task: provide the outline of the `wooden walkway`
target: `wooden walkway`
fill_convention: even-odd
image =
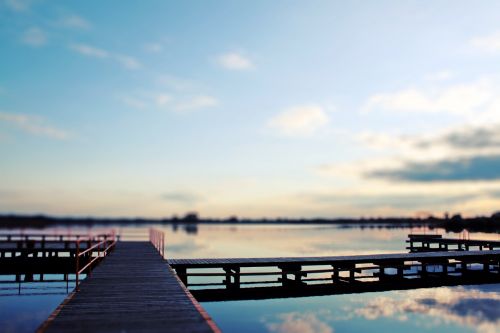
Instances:
[[[125,332],[129,333],[138,332],[220,332],[215,324],[179,280],[173,271],[160,256],[151,243],[147,242],[119,242],[112,254],[105,258],[99,266],[93,271],[91,276],[81,283],[79,292],[74,292],[62,303],[39,329],[39,332]]]
[[[461,251],[480,250],[478,251],[487,250],[495,250],[500,249],[500,241],[490,240],[457,239],[449,238],[444,238],[440,235],[408,234],[409,239],[405,242],[410,244],[407,248],[411,252],[425,252],[448,251]]]
[[[442,260],[455,259],[475,262],[475,260],[484,258],[489,261],[492,258],[499,258],[500,254],[500,250],[492,250],[487,252],[483,251],[457,251],[442,253],[444,252],[413,253],[376,254],[345,256],[309,257],[289,257],[267,258],[218,258],[196,259],[170,259],[167,263],[176,268],[180,267],[193,268],[215,268],[227,266],[252,267],[273,266],[292,264],[308,265],[337,264],[376,263],[407,261],[419,261],[438,262]]]
[[[488,283],[500,283],[500,250],[468,251],[382,254],[347,256],[315,257],[259,258],[178,259],[167,260],[182,282],[190,288],[191,293],[200,301],[215,301],[274,298],[279,297],[294,297],[359,292],[430,287],[445,285]]]

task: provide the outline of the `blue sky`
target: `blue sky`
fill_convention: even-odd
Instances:
[[[370,216],[457,212],[467,215],[488,214],[500,208],[500,6],[497,1],[432,1],[351,1],[150,1],[146,2],[90,1],[85,2],[4,0],[0,4],[0,211],[7,212],[111,216],[168,216],[194,210],[205,216],[328,216]]]

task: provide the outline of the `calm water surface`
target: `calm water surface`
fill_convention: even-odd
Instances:
[[[389,330],[411,332],[472,332],[489,333],[500,332],[500,284],[492,285],[447,287],[400,291],[269,300],[220,302],[214,303],[207,302],[201,304],[224,332],[317,332],[321,333],[342,332],[385,332]],[[159,226],[166,234],[166,256],[170,258],[223,257],[315,256],[405,252],[405,240],[411,229],[359,228],[343,228],[338,226],[312,225],[192,225],[175,228],[168,226]],[[15,295],[15,291],[3,289],[0,299],[0,326],[2,332],[33,332],[65,297],[65,284],[54,290],[54,284],[44,286],[23,284],[21,296]],[[147,238],[147,227],[115,227],[124,240],[140,240]],[[498,234],[470,234],[470,238],[480,239],[498,239]],[[85,232],[89,229],[74,229],[48,229],[42,232]],[[108,230],[94,227],[93,232]],[[459,234],[449,234],[450,237],[459,237]],[[438,233],[445,234],[441,229]]]

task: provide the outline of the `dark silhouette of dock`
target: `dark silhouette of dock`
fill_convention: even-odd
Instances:
[[[150,242],[118,242],[112,254],[106,257],[92,273],[91,277],[83,281],[80,285],[80,291],[72,293],[67,298],[40,328],[38,332],[186,332],[218,332],[217,327],[196,301],[180,282],[171,269]]]
[[[489,250],[500,249],[500,241],[490,240],[459,239],[451,238],[443,238],[442,235],[414,234],[410,234],[408,239],[406,242],[410,245],[406,248],[412,252],[423,252],[450,251]]]
[[[199,301],[217,301],[295,297],[403,289],[469,284],[500,283],[500,272],[499,268],[500,250],[488,251],[461,251],[362,255],[350,256],[270,258],[173,259],[167,261],[176,271],[179,277]],[[201,278],[206,280],[200,283],[189,280]]]
[[[93,235],[85,234],[62,235],[50,234],[22,234],[18,235],[0,234],[0,275],[15,275],[15,282],[19,284],[19,295],[21,290],[21,283],[30,282],[66,282],[66,289],[69,289],[69,282],[74,282],[78,285],[80,275],[88,272],[102,260],[105,256],[111,252],[116,242],[115,233],[111,233]],[[9,284],[13,281],[1,280],[0,284]],[[50,279],[44,278],[50,274]],[[71,280],[70,275],[76,277]]]

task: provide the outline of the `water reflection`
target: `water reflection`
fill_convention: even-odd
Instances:
[[[380,318],[388,318],[401,321],[406,321],[410,319],[418,321],[425,326],[437,326],[445,324],[453,324],[468,327],[481,333],[500,332],[500,295],[494,291],[484,291],[478,286],[468,288],[462,287],[448,288],[444,287],[440,288],[407,291],[393,294],[392,297],[382,296],[372,299],[361,307],[353,307],[349,309],[356,316],[371,320],[376,320]]]
[[[274,322],[270,322],[265,324],[269,332],[286,333],[331,333],[335,330],[325,321],[319,319],[317,314],[313,313],[303,313],[293,312],[278,315],[277,317],[278,321]]]
[[[224,332],[318,332],[322,333],[341,332],[373,332],[402,331],[406,333],[427,331],[474,332],[484,333],[499,332],[500,284],[484,286],[441,288],[300,298],[210,303],[201,304]],[[166,235],[166,257],[171,258],[183,258],[321,256],[405,252],[405,240],[412,229],[358,229],[324,225],[207,225],[187,226],[157,225]],[[32,332],[64,298],[64,295],[38,296],[12,296],[0,297],[0,332]],[[147,240],[149,226],[116,227],[124,240]],[[86,228],[73,229],[59,228],[41,231],[45,233],[54,231],[66,233],[89,232]],[[471,238],[497,239],[498,235],[484,234],[471,234]],[[110,230],[106,227],[92,229],[93,233]],[[445,234],[444,230],[426,231]],[[458,234],[448,234],[448,237],[457,238]]]
[[[232,257],[270,257],[293,256],[318,256],[405,252],[405,240],[411,229],[347,229],[336,226],[312,225],[237,225],[198,225],[197,235],[176,229],[165,227],[161,230],[166,233],[166,253],[169,258],[186,258],[205,257],[209,258]]]

